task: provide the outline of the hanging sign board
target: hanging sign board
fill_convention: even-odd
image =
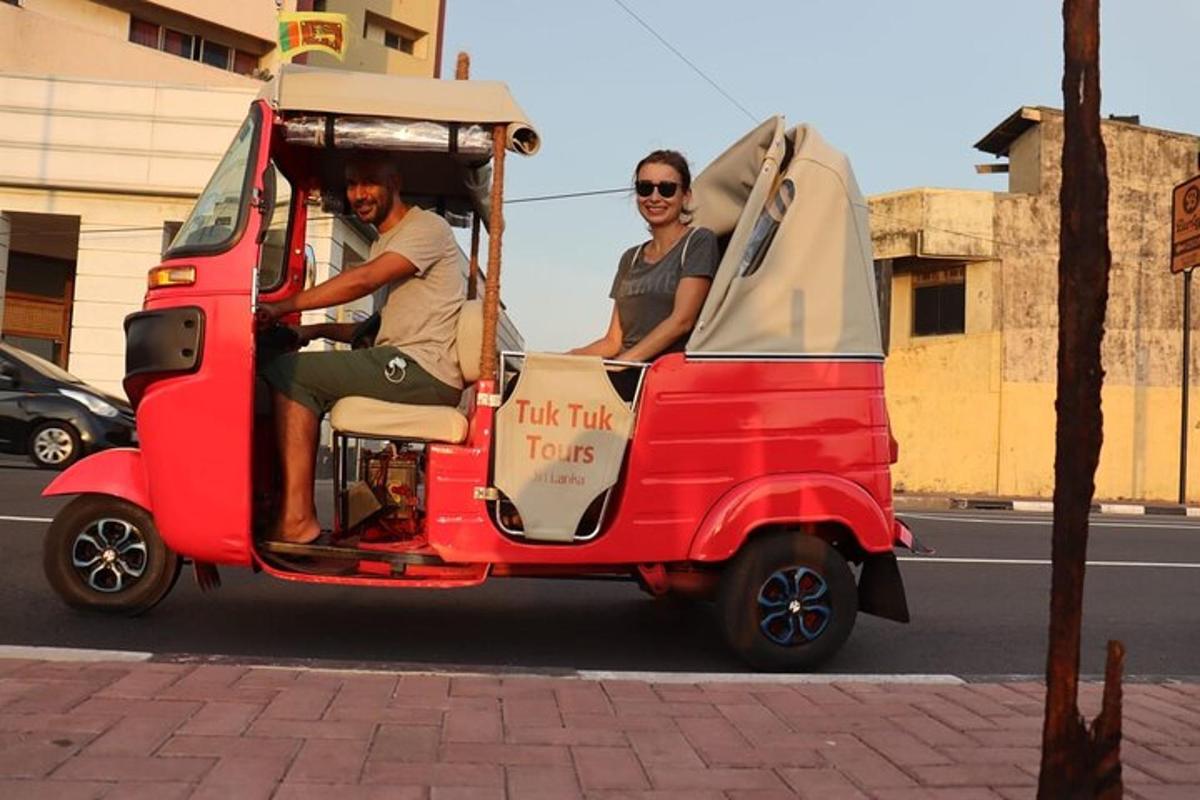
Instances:
[[[1175,187],[1173,197],[1172,234],[1172,250],[1171,269],[1172,273],[1184,272],[1200,265],[1200,176],[1196,176]]]

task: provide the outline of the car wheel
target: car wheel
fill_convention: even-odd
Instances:
[[[56,421],[41,423],[33,431],[29,440],[28,453],[34,464],[43,469],[64,469],[80,457],[81,441],[78,432],[68,423]]]
[[[855,623],[858,607],[855,579],[843,556],[821,538],[797,532],[780,532],[749,539],[723,573],[717,600],[717,615],[727,644],[744,660],[757,669],[772,671],[806,671],[819,665],[832,656],[846,641]]]
[[[76,608],[135,616],[152,608],[171,590],[181,571],[182,559],[162,542],[149,512],[131,503],[108,495],[84,495],[72,501],[57,514],[50,525],[44,543],[43,566],[50,585],[67,604]]]

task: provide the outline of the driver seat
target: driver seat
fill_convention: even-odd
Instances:
[[[359,396],[338,399],[331,411],[330,423],[336,436],[375,439],[401,439],[460,444],[466,439],[468,424],[466,417],[456,407],[397,403]],[[483,327],[482,301],[469,299],[463,303],[457,323],[456,352],[465,385],[479,380]]]

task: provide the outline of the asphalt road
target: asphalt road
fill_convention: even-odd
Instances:
[[[744,668],[724,648],[705,604],[652,600],[631,584],[581,581],[493,580],[479,588],[441,592],[323,587],[291,584],[241,570],[224,570],[221,590],[202,595],[187,569],[170,597],[146,616],[134,619],[100,617],[67,609],[48,588],[41,570],[42,522],[66,502],[37,496],[51,476],[6,459],[0,468],[0,644],[145,650],[159,653],[418,664],[448,668],[487,667],[736,672]],[[861,615],[850,641],[825,670],[838,673],[953,674],[973,679],[1043,674],[1050,573],[1050,528],[1048,516],[977,512],[904,514],[923,542],[937,549],[936,556],[906,559],[902,565],[913,622],[905,626]],[[1099,517],[1093,519],[1090,561],[1086,588],[1082,672],[1100,674],[1106,639],[1121,639],[1128,649],[1127,674],[1130,678],[1200,677],[1200,519]]]

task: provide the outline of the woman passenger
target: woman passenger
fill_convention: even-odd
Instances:
[[[686,158],[675,150],[654,150],[637,164],[634,175],[638,211],[649,226],[650,239],[623,252],[609,296],[615,301],[607,333],[601,338],[569,352],[581,355],[594,355],[623,361],[646,362],[666,353],[682,352],[707,296],[719,259],[717,238],[710,229],[690,226],[691,174]],[[634,369],[613,375],[619,390],[636,387],[638,372]]]

